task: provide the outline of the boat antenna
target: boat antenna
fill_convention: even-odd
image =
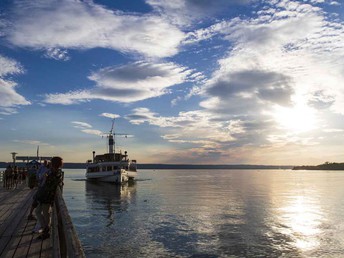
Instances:
[[[112,126],[108,136],[109,140],[109,153],[114,153],[115,145],[114,135],[113,130],[114,132],[114,127],[115,117],[112,121]]]
[[[113,132],[115,119],[114,117],[112,121],[112,126],[110,132],[111,135]]]
[[[111,129],[108,134],[107,137],[109,139],[108,142],[108,153],[115,153],[115,137],[116,135],[120,135],[125,136],[126,139],[128,136],[128,134],[119,133],[115,133],[115,129],[114,125],[115,121],[115,118],[113,118],[112,123]]]

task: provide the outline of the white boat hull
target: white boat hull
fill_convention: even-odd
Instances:
[[[129,178],[127,171],[126,171],[122,169],[121,171],[112,171],[92,172],[87,172],[86,175],[86,179],[89,180],[104,182],[108,182],[120,184],[127,182],[128,182]]]
[[[137,171],[127,171],[129,179],[130,180],[134,180],[137,176]]]

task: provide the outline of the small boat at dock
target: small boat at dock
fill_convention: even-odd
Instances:
[[[86,173],[86,179],[91,180],[103,182],[109,182],[119,184],[125,183],[129,181],[133,181],[137,175],[137,167],[136,160],[130,160],[126,150],[123,154],[121,151],[117,152],[115,150],[115,141],[114,124],[114,120],[111,129],[107,136],[108,140],[108,153],[103,154],[99,155],[95,155],[95,153],[93,150],[93,159],[87,162]]]

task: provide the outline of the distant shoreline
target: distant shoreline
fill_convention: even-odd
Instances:
[[[291,166],[283,165],[285,166],[271,165],[248,165],[244,164],[224,165],[217,165],[211,164],[207,165],[187,164],[150,164],[152,163],[143,164],[137,163],[138,169],[291,169],[295,166]],[[86,163],[69,163],[64,163],[64,168],[71,169],[86,169]],[[0,167],[6,167],[13,162],[0,162]],[[26,163],[20,162],[15,163],[19,166],[24,166]]]
[[[138,169],[279,169],[302,170],[344,170],[344,163],[331,163],[327,162],[319,165],[304,165],[300,166],[284,165],[278,166],[280,165],[261,165],[239,164],[231,164],[233,165],[225,164],[157,164],[149,163],[143,164],[137,163]],[[67,162],[63,164],[65,169],[86,169],[86,163],[78,163]],[[4,168],[13,162],[0,162],[0,167]],[[25,163],[21,162],[15,163],[19,166],[25,166]]]
[[[326,163],[314,166],[306,166],[308,165],[301,166],[297,166],[293,167],[293,170],[344,170],[344,163],[334,163],[326,162]]]

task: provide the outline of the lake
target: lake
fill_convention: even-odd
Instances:
[[[121,187],[106,183],[93,183],[84,181],[84,170],[72,169],[64,169],[65,175],[64,197],[74,224],[85,251],[87,257],[244,257],[333,257],[344,256],[344,225],[343,221],[344,207],[344,172],[338,171],[249,170],[140,170],[138,178],[135,184]]]

